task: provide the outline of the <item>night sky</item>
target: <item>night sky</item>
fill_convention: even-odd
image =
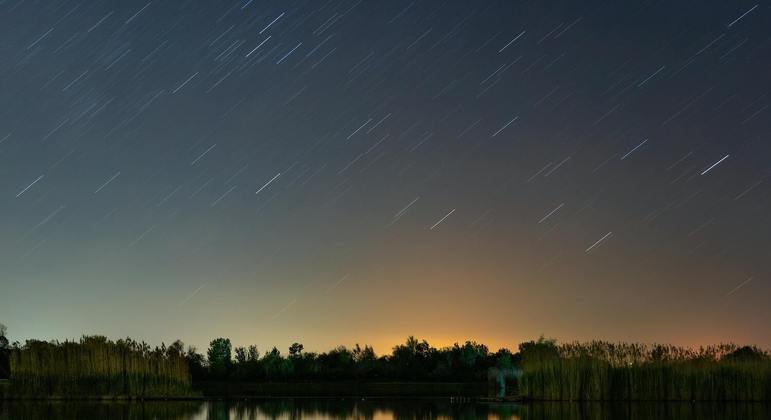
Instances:
[[[752,1],[345,1],[116,1],[0,0],[0,321],[8,325],[11,340],[76,338],[83,334],[131,337],[157,344],[178,338],[204,349],[211,338],[229,336],[236,345],[257,344],[261,351],[299,341],[312,351],[365,342],[382,354],[411,333],[439,346],[469,339],[507,348],[542,334],[562,340],[606,339],[696,345],[727,341],[771,345],[771,3]]]

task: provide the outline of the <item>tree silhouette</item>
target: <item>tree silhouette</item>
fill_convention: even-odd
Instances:
[[[197,349],[193,346],[190,346],[184,356],[189,368],[191,374],[194,379],[197,379],[206,377],[207,373],[204,356],[201,354],[197,353]]]
[[[301,354],[304,348],[303,344],[297,343],[293,343],[289,348],[289,357],[292,358],[297,358],[301,357]]]
[[[265,355],[261,361],[261,366],[262,364],[264,374],[267,378],[284,379],[290,376],[293,371],[293,365],[290,361],[281,357],[280,351],[274,346],[271,351]]]
[[[257,346],[251,344],[248,348],[247,356],[247,360],[251,362],[256,362],[259,358],[259,354]]]
[[[760,349],[756,347],[750,346],[743,346],[723,356],[721,360],[729,361],[744,362],[760,362],[769,360],[769,355]]]
[[[232,348],[230,339],[222,338],[218,338],[210,341],[210,346],[207,352],[209,366],[213,374],[217,376],[225,376],[232,364]]]
[[[237,363],[246,363],[247,359],[247,353],[245,348],[243,347],[236,347],[235,350],[235,358]]]

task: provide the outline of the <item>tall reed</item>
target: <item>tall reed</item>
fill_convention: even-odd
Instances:
[[[137,397],[162,396],[182,396],[190,393],[191,380],[180,342],[171,346],[152,349],[146,344],[129,339],[112,342],[101,336],[82,337],[79,342],[62,342],[29,341],[22,347],[11,350],[11,393],[15,395],[68,397],[85,396],[114,396]]]
[[[557,345],[552,342],[542,340],[538,342],[525,343],[520,346],[524,371],[520,387],[523,397],[540,400],[646,400],[669,401],[771,401],[771,359],[767,353],[756,348],[727,345],[712,346],[695,350],[671,346],[648,346],[637,344],[613,343],[598,341]]]

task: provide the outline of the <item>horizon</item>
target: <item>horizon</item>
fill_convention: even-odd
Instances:
[[[140,339],[157,345],[179,339],[203,351],[214,337],[228,337],[236,346],[263,343],[284,351],[293,341],[322,352],[339,345],[370,344],[382,355],[411,334],[439,347],[469,340],[510,349],[544,334],[561,342],[603,340],[696,346],[730,342],[771,348],[771,181],[771,5],[749,2],[627,4],[610,2],[411,1],[363,2],[357,0],[189,2],[51,0],[42,4],[20,1],[0,2],[0,251],[0,319],[13,339],[77,338],[91,333]]]
[[[196,352],[205,355],[211,341],[220,338],[230,339],[233,349],[240,347],[256,346],[261,356],[266,354],[274,347],[280,351],[282,355],[286,355],[289,347],[295,343],[303,344],[303,353],[324,353],[342,346],[350,350],[356,346],[371,346],[378,357],[389,355],[396,346],[404,344],[410,336],[420,341],[424,340],[433,348],[440,349],[452,347],[456,344],[462,345],[468,341],[487,346],[491,354],[504,349],[514,353],[518,352],[518,346],[522,343],[537,341],[541,338],[549,340],[555,340],[557,345],[573,343],[586,343],[594,341],[617,343],[641,344],[649,347],[657,345],[670,345],[682,348],[694,350],[724,344],[733,344],[740,347],[745,346],[755,347],[769,352],[771,349],[755,343],[745,342],[721,341],[698,343],[690,345],[671,342],[645,342],[638,340],[612,340],[595,337],[586,339],[561,339],[544,334],[514,342],[510,345],[486,342],[470,338],[445,341],[434,341],[422,336],[408,334],[390,344],[376,344],[354,340],[350,343],[340,343],[322,348],[316,348],[313,343],[305,342],[301,339],[289,341],[280,345],[268,343],[250,342],[236,342],[226,336],[213,337],[208,341],[200,345],[188,342],[181,338],[153,342],[130,336],[113,336],[95,333],[87,333],[77,337],[50,338],[30,337],[19,339],[10,334],[6,335],[11,343],[18,341],[22,346],[27,339],[53,342],[78,342],[82,336],[103,336],[110,340],[116,340],[129,338],[139,342],[145,342],[153,348],[162,344],[167,346],[178,340],[184,344],[185,349],[194,348]]]

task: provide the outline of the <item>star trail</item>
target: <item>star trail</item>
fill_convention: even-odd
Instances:
[[[441,345],[468,338],[506,347],[542,334],[564,340],[601,338],[691,345],[732,340],[770,346],[771,204],[771,5],[762,2],[382,1],[135,1],[3,0],[0,11],[0,317],[19,338],[72,338],[88,332],[160,342],[177,336],[203,348],[213,336],[229,336],[237,343],[287,344],[300,340],[316,350],[360,341],[384,352],[411,333]]]

